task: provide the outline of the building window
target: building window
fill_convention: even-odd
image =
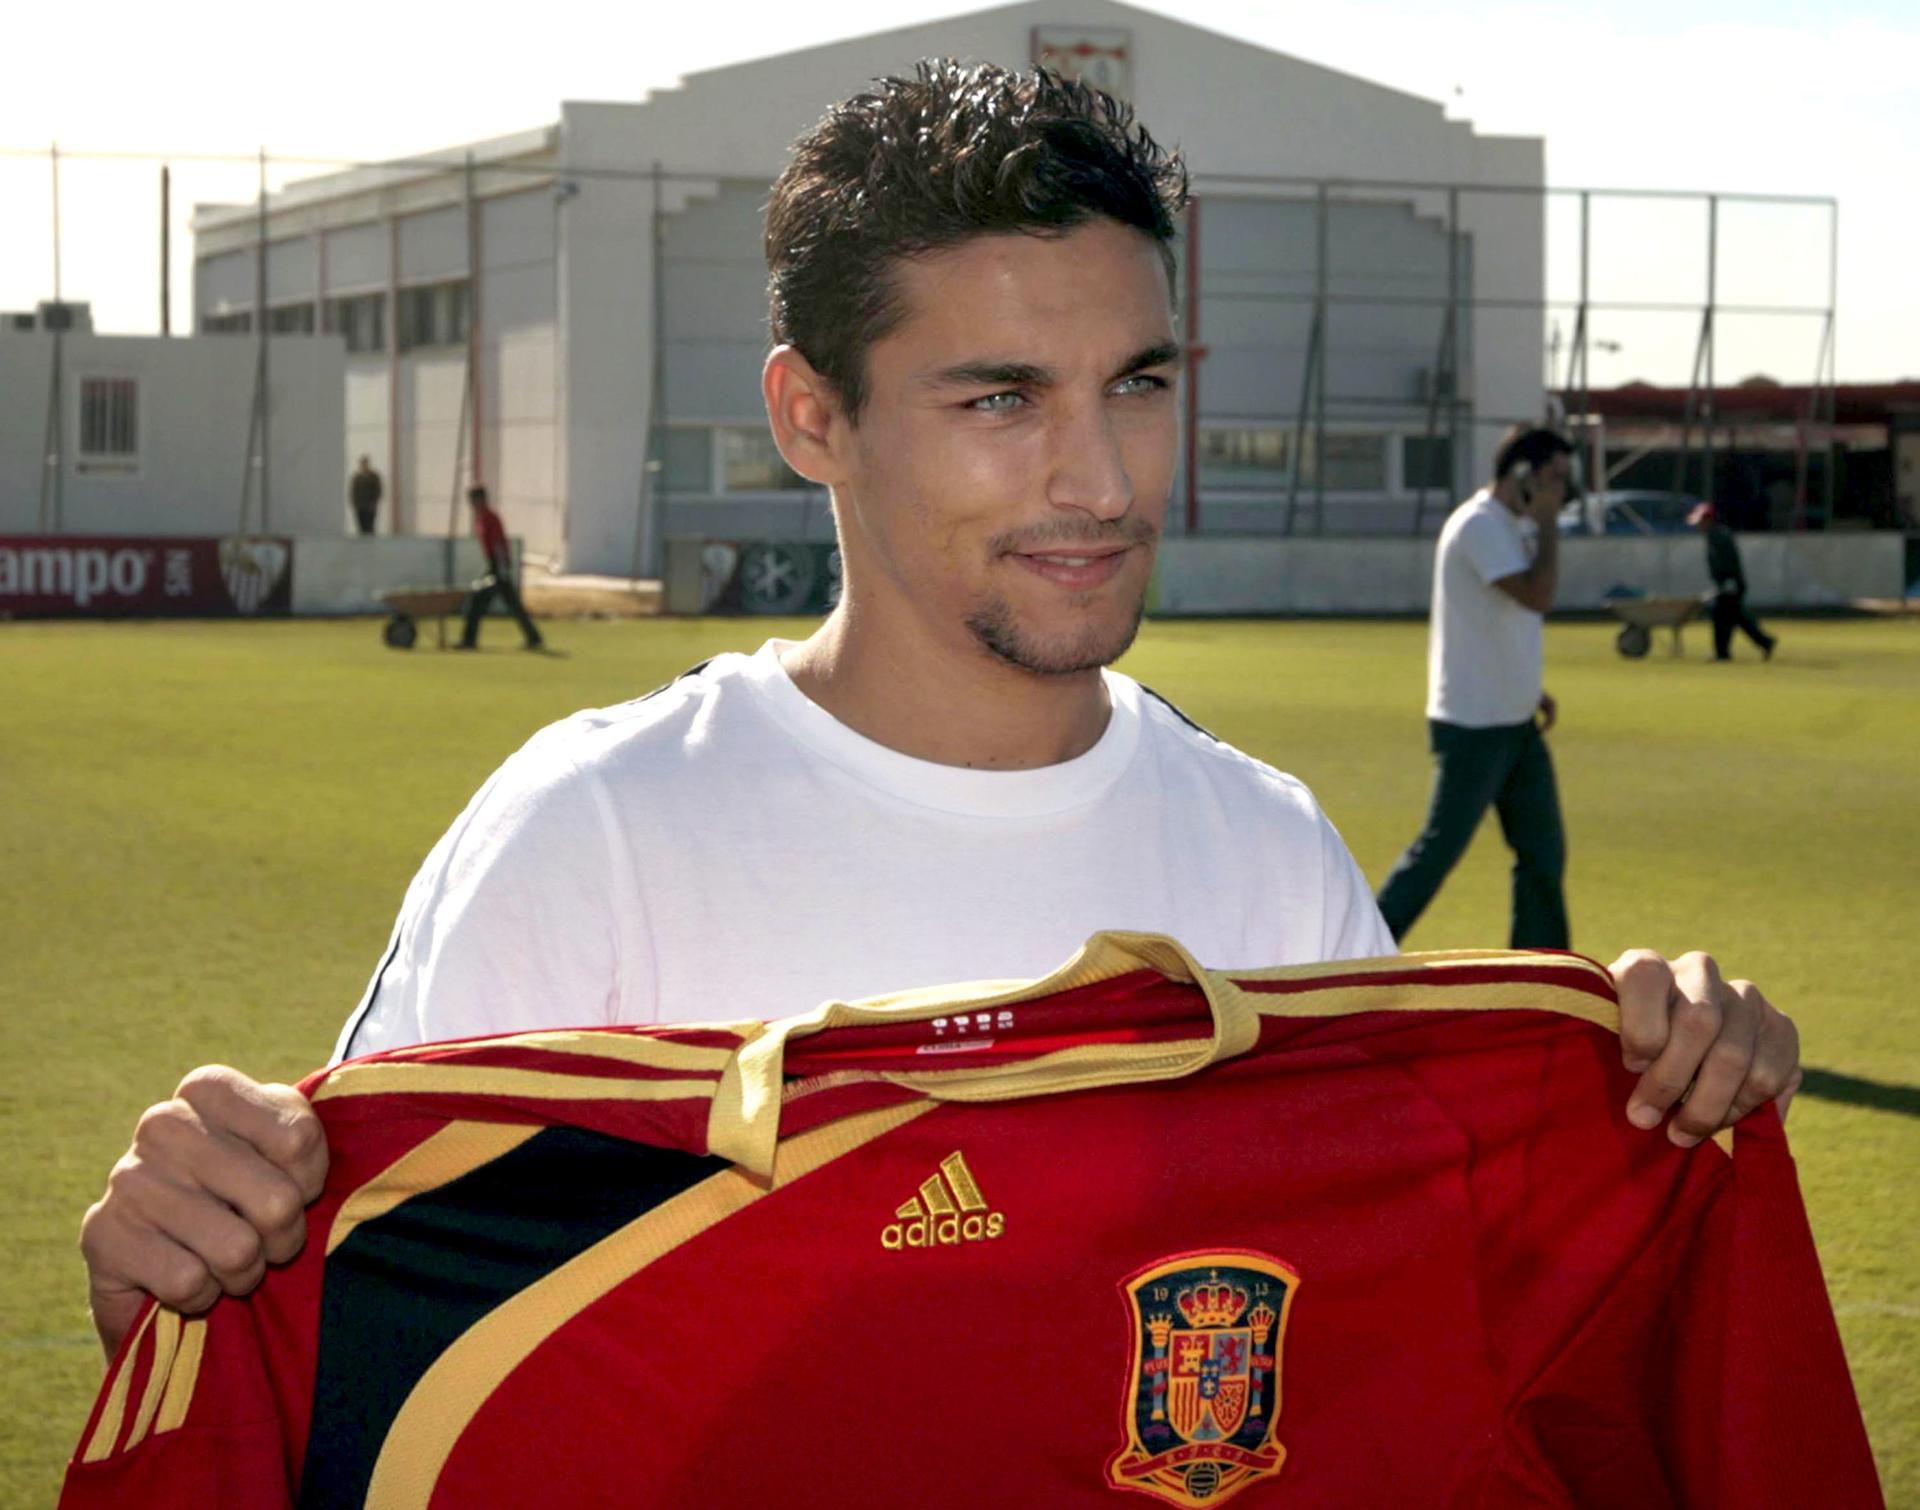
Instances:
[[[765,426],[725,426],[718,429],[722,484],[725,492],[811,490],[819,485],[801,477],[787,466]]]
[[[1416,491],[1423,487],[1447,490],[1453,487],[1453,475],[1450,436],[1436,436],[1430,440],[1425,436],[1404,436],[1402,440],[1402,486],[1404,491]]]
[[[314,307],[311,301],[269,308],[268,314],[268,331],[277,335],[313,335],[315,327]]]
[[[324,329],[327,334],[342,335],[349,354],[380,353],[386,349],[386,297],[383,292],[332,298],[326,301]]]
[[[713,429],[707,426],[671,426],[662,431],[661,440],[664,490],[671,493],[706,494],[714,492],[712,463]]]
[[[202,332],[209,334],[233,334],[250,333],[252,329],[252,311],[233,312],[204,316],[201,323]]]
[[[1208,489],[1283,492],[1292,484],[1294,432],[1287,427],[1211,427],[1202,429],[1198,443],[1201,484]],[[1328,432],[1325,437],[1325,489],[1330,492],[1384,492],[1387,487],[1387,436],[1380,433]],[[1302,437],[1298,483],[1302,489],[1317,486],[1316,435],[1309,429]]]
[[[659,458],[665,492],[706,496],[818,490],[819,485],[801,477],[787,466],[764,425],[673,425],[666,428],[661,436]]]
[[[467,280],[462,279],[404,289],[399,294],[399,346],[402,351],[426,347],[456,345],[466,340],[468,333],[469,305]]]
[[[1324,488],[1331,492],[1384,492],[1387,485],[1387,436],[1377,433],[1360,434],[1332,432],[1324,436]],[[1307,455],[1310,462],[1313,453],[1310,436]],[[1311,466],[1302,469],[1311,472]]]
[[[1201,429],[1198,446],[1201,485],[1209,488],[1274,490],[1287,488],[1290,478],[1293,431],[1275,428],[1238,427]]]
[[[81,471],[104,472],[135,470],[138,456],[138,395],[136,378],[83,377],[80,381],[80,403],[77,463]]]

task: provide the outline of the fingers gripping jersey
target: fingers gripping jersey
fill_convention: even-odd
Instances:
[[[1727,1139],[1685,1152],[1627,1126],[1610,979],[1574,956],[1438,955],[1229,975],[1205,971],[1164,938],[1104,934],[1046,981],[917,993],[768,1024],[550,1032],[406,1050],[346,1064],[306,1082],[334,1151],[305,1252],[253,1294],[191,1319],[151,1307],[112,1365],[66,1481],[63,1505],[464,1507],[487,1505],[1095,1505],[1240,1502],[1248,1506],[1877,1505],[1873,1469],[1778,1120],[1764,1110]]]

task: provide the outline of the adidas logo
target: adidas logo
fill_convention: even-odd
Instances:
[[[923,1182],[917,1195],[896,1209],[896,1220],[883,1228],[881,1239],[883,1248],[895,1251],[910,1248],[929,1248],[997,1238],[1004,1233],[1004,1215],[990,1211],[960,1151],[956,1151],[940,1162],[939,1172]]]

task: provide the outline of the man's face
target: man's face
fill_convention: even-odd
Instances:
[[[1572,468],[1572,456],[1562,451],[1548,460],[1536,475],[1535,492],[1540,495],[1541,507],[1557,508],[1564,502]]]
[[[851,436],[847,475],[837,486],[851,606],[878,629],[987,653],[1030,672],[1061,675],[1108,664],[1128,647],[1137,627],[1170,489],[1179,427],[1174,386],[1178,358],[1168,280],[1156,243],[1141,233],[1102,218],[1059,236],[991,235],[902,263],[893,271],[905,316],[866,356],[867,403]]]

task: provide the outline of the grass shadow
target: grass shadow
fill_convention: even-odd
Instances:
[[[1881,1082],[1810,1067],[1805,1069],[1800,1093],[1817,1098],[1920,1118],[1920,1087]]]

